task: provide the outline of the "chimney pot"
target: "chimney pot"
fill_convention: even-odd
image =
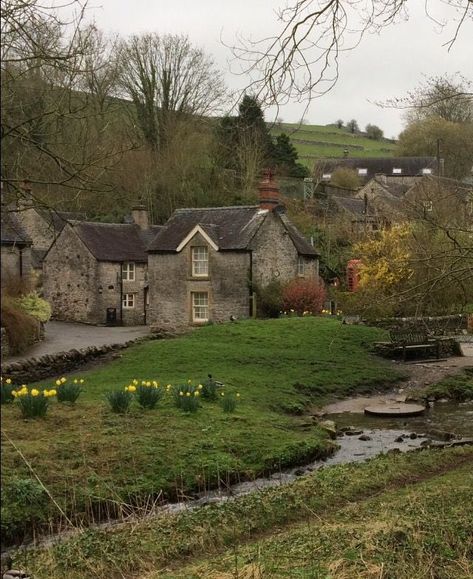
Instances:
[[[281,206],[279,189],[276,183],[273,179],[273,175],[271,169],[266,169],[263,173],[263,177],[258,187],[260,208],[267,210],[272,211]]]

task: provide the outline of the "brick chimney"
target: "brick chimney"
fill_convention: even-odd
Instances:
[[[280,194],[276,183],[273,179],[272,173],[270,169],[266,169],[263,173],[263,178],[258,187],[260,208],[272,211],[277,207],[282,205],[280,199]]]
[[[139,226],[143,230],[149,229],[149,219],[148,212],[145,206],[140,204],[133,207],[131,212],[133,223]]]

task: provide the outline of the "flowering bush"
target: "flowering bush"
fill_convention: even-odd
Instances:
[[[35,291],[24,296],[17,298],[16,302],[21,309],[41,322],[48,322],[51,316],[51,307],[49,303],[38,295]]]
[[[153,409],[163,397],[164,391],[157,381],[143,381],[140,385],[136,386],[136,395],[139,405],[143,408]],[[132,383],[129,387],[134,385]]]
[[[220,396],[221,405],[224,412],[228,413],[232,413],[236,410],[237,402],[240,397],[239,393],[234,394],[230,393],[221,392]]]
[[[298,316],[307,315],[312,315],[320,313],[324,304],[326,297],[326,292],[322,281],[315,279],[304,279],[296,278],[287,284],[283,291],[283,310],[295,312]]]
[[[26,385],[22,385],[21,389],[12,391],[14,398],[18,401],[23,418],[31,418],[44,417],[47,411],[49,398],[56,396],[57,393],[55,389],[47,390],[39,390],[35,388],[29,390]]]
[[[196,412],[200,405],[199,400],[204,385],[193,386],[189,380],[188,383],[184,385],[179,385],[174,388],[173,394],[175,406],[186,412]]]
[[[75,379],[71,382],[67,382],[66,378],[62,378],[58,379],[55,383],[57,387],[57,398],[59,402],[68,402],[74,404],[79,396],[82,390],[81,386],[85,381],[82,379]]]
[[[105,394],[106,398],[110,405],[112,412],[122,414],[128,412],[133,396],[133,392],[136,391],[136,386],[127,386],[124,390],[112,391]]]
[[[13,390],[14,392],[15,387],[12,383],[11,379],[7,378],[5,381],[1,377],[0,394],[0,401],[1,405],[12,402],[14,399]]]

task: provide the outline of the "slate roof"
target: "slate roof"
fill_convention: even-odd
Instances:
[[[229,250],[250,250],[253,237],[261,226],[269,212],[257,206],[235,206],[231,207],[202,208],[194,209],[179,209],[174,213],[160,232],[149,246],[148,251],[153,252],[174,252],[185,237],[198,225],[203,229],[222,251]],[[277,213],[288,232],[298,252],[303,255],[312,256],[318,255],[314,249],[292,224],[284,213]]]
[[[163,228],[160,226],[151,226],[148,230],[144,231],[137,225],[133,224],[118,224],[87,222],[71,222],[74,230],[95,258],[99,261],[122,262],[126,261],[147,262],[147,245],[159,232]]]
[[[365,204],[364,199],[349,197],[335,196],[335,195],[330,198],[337,206],[350,213],[356,216],[364,216],[365,212]]]
[[[368,180],[372,178],[377,174],[393,175],[393,169],[402,169],[400,176],[408,176],[423,175],[423,169],[430,169],[434,174],[437,169],[437,161],[436,157],[398,157],[362,158],[349,157],[345,158],[335,158],[321,159],[320,161],[323,166],[323,173],[331,173],[336,169],[340,167],[347,167],[355,170],[360,169],[367,169],[367,175],[360,175],[363,179]]]
[[[24,246],[31,245],[31,240],[22,226],[14,211],[8,210],[8,207],[1,210],[1,245],[13,245]]]
[[[72,221],[84,221],[87,217],[85,213],[79,212],[75,212],[59,211],[52,209],[47,209],[43,208],[41,209],[37,209],[38,214],[49,224],[53,227],[56,232],[60,232],[63,228],[66,223]]]

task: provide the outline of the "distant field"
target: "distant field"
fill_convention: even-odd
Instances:
[[[297,123],[284,123],[271,127],[271,133],[275,136],[283,132],[289,135],[299,154],[300,161],[310,167],[317,158],[343,157],[345,148],[349,150],[349,157],[384,157],[393,155],[395,144],[391,139],[384,139],[376,141],[359,134],[355,136],[344,129],[339,129],[332,125],[323,126],[317,125],[301,125]]]

